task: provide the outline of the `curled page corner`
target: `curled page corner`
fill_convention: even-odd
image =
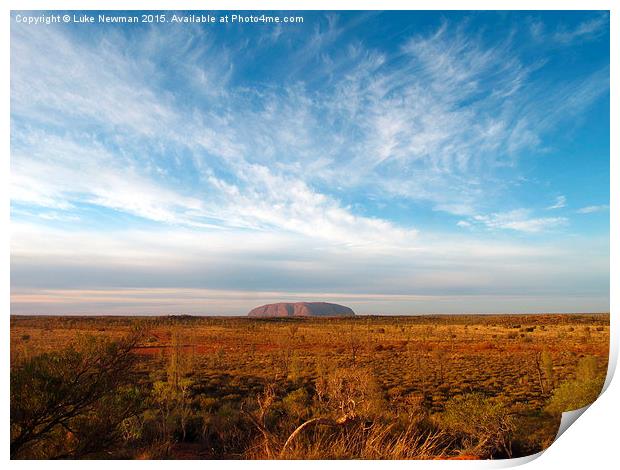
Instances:
[[[605,380],[601,391],[599,394],[599,396],[606,391],[609,386],[614,375],[615,375],[616,365],[618,357],[618,346],[615,342],[610,340],[610,350],[608,360],[608,368]]]
[[[554,439],[554,442],[586,411],[592,404],[592,403],[584,407],[562,413],[560,424],[556,435]],[[497,460],[494,466],[501,468],[507,468],[520,466],[528,463],[534,460],[543,454],[545,450],[526,456],[509,459]]]
[[[544,450],[533,454],[520,457],[505,459],[498,460],[488,461],[493,463],[493,467],[500,468],[510,468],[520,466],[528,463],[534,460],[543,454]]]
[[[564,412],[562,414],[560,425],[557,433],[555,437],[554,442],[582,415],[592,404],[585,406],[585,407],[570,411]]]

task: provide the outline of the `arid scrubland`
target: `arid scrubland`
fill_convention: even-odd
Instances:
[[[521,456],[540,451],[553,441],[562,411],[581,407],[596,399],[605,378],[609,341],[609,314],[576,315],[547,315],[493,315],[272,319],[196,317],[11,317],[11,453],[13,458],[74,458],[337,459],[360,458],[366,459],[501,458]]]

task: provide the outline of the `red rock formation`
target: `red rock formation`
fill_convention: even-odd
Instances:
[[[269,304],[254,308],[247,315],[251,317],[320,317],[343,316],[354,316],[355,314],[352,309],[341,305],[323,302],[299,302],[297,303],[281,303]]]

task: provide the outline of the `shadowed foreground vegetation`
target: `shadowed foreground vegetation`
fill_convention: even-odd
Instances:
[[[540,451],[554,440],[561,412],[590,404],[601,390],[606,371],[609,337],[609,315],[539,315],[479,316],[469,315],[433,317],[362,317],[342,319],[271,319],[175,317],[139,319],[127,317],[11,317],[11,458],[67,458],[358,459],[510,458]]]

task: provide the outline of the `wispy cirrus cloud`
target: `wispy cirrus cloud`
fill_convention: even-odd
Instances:
[[[562,47],[570,46],[576,43],[592,41],[597,39],[609,31],[609,15],[605,12],[601,12],[570,25],[564,22],[560,22],[552,27],[546,26],[540,17],[536,18],[529,18],[527,22],[531,37],[538,43],[556,44]]]
[[[544,50],[534,59],[525,56],[510,27],[489,40],[466,20],[439,20],[431,26],[396,34],[385,44],[359,33],[377,14],[316,16],[308,29],[281,28],[259,33],[228,32],[232,37],[201,27],[174,28],[161,25],[128,33],[119,27],[90,31],[87,37],[61,25],[42,28],[35,34],[23,25],[12,25],[11,120],[13,218],[30,224],[14,237],[15,283],[26,283],[29,277],[44,280],[34,272],[37,265],[77,283],[85,283],[87,267],[96,261],[107,268],[100,281],[140,278],[162,283],[171,272],[183,272],[182,283],[201,282],[224,289],[250,285],[279,292],[278,281],[292,290],[331,285],[341,293],[365,286],[379,293],[414,285],[425,293],[436,288],[474,290],[501,277],[502,266],[493,264],[508,253],[527,251],[520,240],[484,250],[498,233],[535,238],[573,228],[567,214],[553,218],[545,209],[564,209],[568,196],[558,196],[551,206],[543,204],[559,193],[569,194],[571,204],[580,204],[569,192],[548,185],[549,177],[525,178],[524,161],[547,153],[556,141],[548,136],[582,115],[609,91],[609,68],[604,64],[550,83],[544,74]],[[473,258],[460,258],[447,246],[453,230],[459,230],[457,244],[489,261],[477,270],[490,273],[470,282]],[[156,244],[143,232],[132,230],[147,223],[156,237],[165,237],[170,243]],[[66,266],[64,245],[82,253]],[[547,188],[541,197],[524,197],[533,186]],[[148,268],[118,277],[131,263]],[[86,227],[104,225],[100,218],[108,223],[99,237]],[[557,255],[550,264],[560,265],[568,250]]]
[[[552,205],[547,207],[548,210],[552,210],[559,209],[566,207],[566,205],[567,201],[566,196],[562,195],[556,197],[555,201]]]
[[[568,223],[567,217],[533,217],[530,210],[524,209],[518,209],[500,213],[493,213],[486,215],[475,215],[466,221],[462,221],[461,227],[468,227],[476,225],[492,230],[507,229],[519,232],[530,233],[535,233],[565,227]]]
[[[18,122],[36,121],[47,127],[52,152],[80,139],[118,156],[143,181],[157,181],[157,172],[168,166],[199,170],[212,185],[200,189],[202,199],[230,198],[232,194],[223,189],[237,186],[240,209],[257,193],[257,199],[278,207],[306,207],[308,190],[338,206],[339,189],[367,192],[368,188],[383,198],[400,198],[429,203],[437,210],[460,215],[472,215],[483,207],[491,194],[497,197],[496,171],[516,165],[515,153],[538,145],[541,125],[531,104],[519,106],[527,112],[520,115],[511,101],[523,101],[532,67],[522,64],[516,56],[506,59],[512,46],[510,37],[492,47],[466,34],[465,26],[443,23],[434,33],[409,39],[398,53],[387,54],[356,44],[342,52],[321,52],[318,76],[338,63],[341,68],[320,90],[309,91],[302,80],[280,88],[248,90],[231,86],[231,52],[195,29],[154,34],[153,29],[132,44],[120,34],[86,44],[77,43],[61,32],[52,29],[28,38],[16,28],[12,111],[18,130],[13,136],[14,146],[25,149],[18,161],[28,159],[26,146],[35,139]],[[190,59],[179,62],[191,90],[202,91],[201,106],[193,106],[163,87],[167,71],[158,69],[153,56],[175,46]],[[123,202],[100,192],[89,199],[121,211],[123,207],[140,215],[173,222],[180,218]],[[593,77],[594,82],[579,96],[563,101],[565,117],[580,111],[605,90],[605,83]],[[244,175],[260,167],[265,180],[285,182],[292,188],[306,188],[282,197],[265,186],[252,186]],[[344,28],[332,17],[324,31],[316,29],[307,46],[323,48],[337,39]],[[173,190],[136,181],[130,185],[147,194]],[[198,199],[177,204],[179,212],[200,212]],[[46,165],[71,166],[70,157],[63,159],[57,150]],[[54,132],[58,120],[71,123],[72,131]],[[244,223],[252,227],[262,222],[250,218]],[[294,59],[300,63],[311,60],[304,54]],[[25,164],[14,169],[18,180]],[[211,77],[223,78],[215,89]],[[24,58],[41,55],[36,64]],[[127,191],[119,188],[112,192],[120,197]],[[28,197],[17,190],[13,199]],[[44,69],[46,74],[36,73],[33,67]],[[100,131],[109,133],[104,143]],[[31,182],[18,187],[37,187]],[[207,66],[199,59],[210,57]],[[205,208],[208,218],[215,215]],[[99,187],[86,182],[85,187]]]
[[[578,208],[576,212],[582,214],[589,214],[608,210],[610,206],[606,205],[593,205],[589,206],[583,207],[579,209]]]
[[[597,17],[580,22],[576,27],[571,28],[564,26],[562,26],[552,34],[552,38],[557,41],[564,44],[570,44],[582,40],[591,40],[599,37],[609,29],[608,15],[602,14]]]

